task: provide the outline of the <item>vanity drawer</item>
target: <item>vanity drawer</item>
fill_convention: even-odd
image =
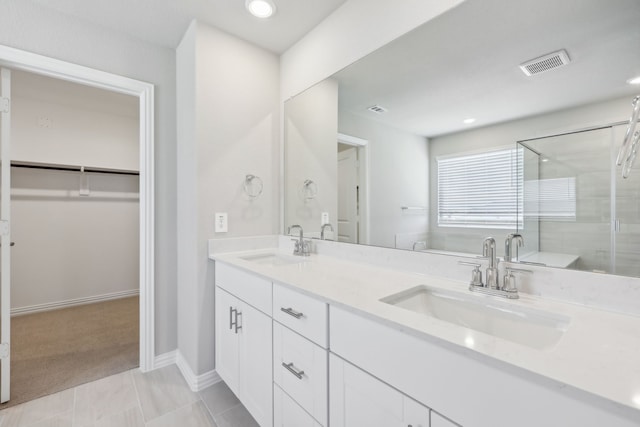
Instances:
[[[273,345],[274,359],[273,380],[280,387],[305,410],[323,425],[326,425],[327,417],[328,351],[320,347],[277,322],[273,322]]]
[[[324,348],[328,347],[327,331],[328,329],[328,307],[326,303],[317,300],[313,298],[294,291],[280,285],[274,283],[273,296],[273,318],[279,322],[321,346]]]
[[[267,279],[248,272],[244,270],[216,261],[215,266],[215,283],[216,285],[268,315],[271,316],[272,300],[272,283]]]
[[[274,384],[273,397],[274,395],[274,427],[323,427],[305,411],[289,396],[277,385]]]

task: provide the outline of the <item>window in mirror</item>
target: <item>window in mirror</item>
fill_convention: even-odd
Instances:
[[[525,197],[524,211],[525,217],[533,219],[539,219],[559,221],[576,221],[576,177],[564,177],[562,178],[556,178],[532,180],[526,180],[524,183],[524,199]]]
[[[509,229],[522,228],[523,222],[523,198],[518,196],[524,193],[518,189],[522,185],[523,161],[522,149],[508,148],[469,154],[441,157],[437,158],[438,196],[438,226],[455,227]]]

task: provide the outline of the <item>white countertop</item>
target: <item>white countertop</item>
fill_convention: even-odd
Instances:
[[[629,408],[640,411],[640,318],[541,298],[521,293],[518,300],[497,299],[503,302],[566,316],[572,320],[560,341],[551,348],[540,350],[469,329],[381,302],[381,298],[421,285],[469,293],[467,283],[430,276],[387,269],[361,263],[343,261],[333,257],[313,254],[298,264],[273,265],[257,263],[240,258],[251,254],[274,253],[274,249],[246,252],[224,253],[209,256],[212,259],[245,269],[328,302],[374,318],[405,332],[431,339],[436,338],[459,347],[469,354],[468,349],[585,391]],[[278,252],[286,256],[290,253]],[[478,298],[497,298],[483,296]]]

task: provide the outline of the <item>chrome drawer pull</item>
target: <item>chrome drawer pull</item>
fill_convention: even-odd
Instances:
[[[304,371],[300,371],[296,370],[293,366],[293,362],[288,364],[284,362],[282,362],[282,366],[285,368],[295,376],[299,379],[302,379],[304,374]]]
[[[291,307],[287,308],[281,307],[281,311],[285,312],[287,314],[296,318],[297,319],[299,319],[304,316],[302,312],[298,312],[294,310]]]
[[[239,317],[240,319],[242,315],[242,312],[239,312],[236,308],[236,313],[235,322],[234,327],[235,325],[235,331],[233,331],[237,334],[239,329],[242,329],[242,326],[239,321]]]
[[[234,329],[235,327],[234,333],[236,333],[237,334],[239,329],[242,329],[242,326],[239,324],[238,319],[239,316],[242,316],[242,313],[237,310],[237,309],[230,307],[230,329]]]

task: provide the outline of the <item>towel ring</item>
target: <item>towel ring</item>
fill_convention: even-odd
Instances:
[[[258,197],[262,194],[263,190],[263,182],[261,178],[257,176],[251,174],[247,174],[244,181],[243,186],[245,194],[250,198],[254,199]]]
[[[317,184],[312,180],[308,179],[306,179],[303,184],[301,193],[304,200],[311,200],[315,198],[317,194],[318,190]]]

